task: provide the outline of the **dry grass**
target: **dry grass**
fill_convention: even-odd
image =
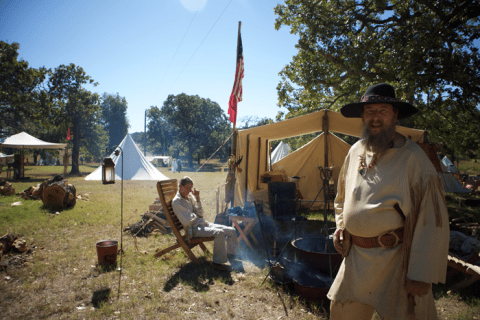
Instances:
[[[138,238],[136,246],[132,237],[126,233],[122,234],[124,255],[118,257],[123,267],[120,279],[120,271],[104,271],[97,267],[96,242],[107,239],[120,240],[121,201],[121,183],[102,185],[100,181],[86,181],[81,177],[68,177],[69,183],[74,184],[78,194],[86,196],[89,200],[78,201],[74,209],[62,211],[57,215],[43,209],[40,201],[22,200],[17,196],[0,196],[0,235],[15,232],[26,239],[28,245],[36,247],[21,266],[7,268],[0,272],[0,319],[117,319],[287,319],[286,314],[276,290],[279,289],[290,319],[323,319],[329,302],[311,303],[298,297],[290,288],[277,287],[268,281],[261,285],[267,271],[261,266],[248,262],[244,263],[246,274],[214,271],[210,265],[211,257],[204,257],[200,265],[192,264],[181,249],[161,259],[152,258],[156,248],[164,248],[176,240],[170,235],[156,235],[145,238]],[[157,197],[155,181],[124,181],[123,222],[124,226],[136,223]],[[216,188],[225,182],[225,174],[215,170],[196,174],[192,172],[172,173],[160,168],[168,177],[178,179],[185,175],[191,176],[195,182],[195,187],[200,190],[208,220],[213,221],[216,210]],[[438,299],[439,314],[444,315],[442,308],[447,308],[448,319],[462,319],[466,306],[472,310],[466,315],[479,316],[478,312],[473,309],[476,302],[444,294]],[[50,176],[63,171],[60,167],[43,168],[39,173],[31,166],[25,175],[32,177],[31,181],[13,183],[18,193]],[[82,171],[91,172],[97,166],[83,166]],[[22,201],[23,207],[11,207],[10,203]],[[197,256],[202,256],[200,249],[194,249]],[[211,242],[207,246],[211,251]]]

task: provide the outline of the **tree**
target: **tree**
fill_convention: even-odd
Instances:
[[[360,100],[367,87],[375,83],[388,82],[397,88],[397,97],[415,104],[421,112],[411,119],[417,127],[428,129],[437,139],[448,139],[447,143],[459,153],[465,153],[476,140],[478,149],[480,131],[474,130],[466,133],[465,129],[473,129],[480,121],[480,112],[478,108],[480,100],[480,69],[478,48],[473,45],[480,36],[479,16],[480,12],[480,2],[473,0],[458,1],[442,0],[435,1],[425,0],[359,1],[353,0],[339,1],[286,0],[285,5],[277,5],[274,10],[278,16],[275,25],[277,30],[283,25],[289,26],[292,33],[300,35],[297,47],[299,52],[281,72],[282,79],[278,86],[279,105],[288,108],[290,117],[324,108],[337,110],[344,104]]]
[[[189,166],[192,166],[194,155],[205,157],[210,156],[230,134],[230,127],[226,115],[217,103],[207,99],[201,98],[197,95],[191,97],[183,93],[176,96],[169,94],[160,111],[162,117],[174,128],[172,133],[175,138],[175,144],[176,150],[172,150],[174,154],[184,151],[187,156]],[[220,155],[225,157],[228,153],[225,148]]]
[[[86,84],[98,85],[80,66],[70,65],[61,65],[54,70],[49,72],[49,93],[53,102],[53,106],[50,110],[50,121],[56,125],[63,133],[67,133],[67,127],[71,127],[73,132],[72,137],[73,144],[72,153],[72,167],[71,174],[79,174],[79,159],[80,147],[85,146],[91,156],[98,157],[105,148],[107,137],[103,128],[100,123],[101,113],[101,108],[98,94],[94,94],[82,87]]]
[[[23,125],[26,119],[35,120],[42,119],[41,115],[44,113],[47,94],[42,88],[42,83],[44,82],[48,70],[44,68],[35,69],[28,66],[28,62],[22,60],[18,60],[18,51],[21,46],[17,43],[9,44],[0,40],[0,136],[8,136],[17,132],[24,130]]]
[[[151,150],[155,154],[166,155],[171,145],[173,144],[175,128],[167,121],[164,115],[161,111],[157,106],[151,106],[147,111],[147,118],[149,121],[147,127],[147,140]]]
[[[102,115],[100,123],[108,134],[109,140],[108,147],[109,149],[120,144],[123,139],[128,133],[129,124],[127,118],[126,114],[128,106],[125,97],[120,97],[118,93],[116,95],[104,93],[102,96],[102,100],[101,105]]]

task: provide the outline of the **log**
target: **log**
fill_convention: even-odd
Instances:
[[[67,180],[60,181],[54,181],[49,184],[44,182],[45,185],[43,190],[42,199],[45,207],[55,209],[62,209],[69,208],[75,206],[76,202],[76,190],[74,186],[70,184],[67,184]]]
[[[146,212],[145,215],[147,217],[153,219],[158,222],[161,226],[165,227],[169,227],[169,223],[165,220],[161,218],[160,218],[154,214],[150,213],[151,212]]]
[[[158,223],[154,221],[152,223],[153,228],[158,230],[163,234],[167,234],[168,232],[165,228]]]
[[[0,253],[4,253],[8,252],[13,245],[13,244],[18,237],[14,234],[6,234],[0,238],[0,243],[2,248],[2,252]]]

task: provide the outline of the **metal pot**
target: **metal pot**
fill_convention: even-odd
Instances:
[[[308,299],[318,299],[325,298],[327,294],[332,283],[330,277],[322,273],[310,271],[308,269],[300,271],[298,275],[294,277],[293,281],[296,293],[301,296]]]
[[[317,237],[300,238],[293,240],[291,244],[295,250],[298,259],[310,265],[315,267],[324,272],[330,273],[329,252],[330,252],[333,273],[337,272],[342,262],[343,258],[334,248],[332,239],[328,239],[327,251],[325,251],[326,236],[315,236]]]

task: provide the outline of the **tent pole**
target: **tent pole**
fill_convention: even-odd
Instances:
[[[250,134],[248,134],[247,137],[247,145],[246,158],[245,179],[245,190],[244,205],[244,207],[247,201],[248,189],[248,173],[249,157],[250,139]]]
[[[328,167],[328,137],[329,133],[328,118],[328,110],[325,109],[325,113],[323,117],[323,121],[322,128],[324,135],[324,166],[325,168]]]
[[[256,188],[259,189],[259,184],[260,172],[261,148],[261,137],[259,137],[258,140],[258,153],[257,170],[257,177]]]
[[[266,146],[265,150],[266,154],[265,163],[265,171],[268,171],[268,164],[269,154],[269,150],[268,145],[269,147],[269,142],[267,138],[266,142]]]

